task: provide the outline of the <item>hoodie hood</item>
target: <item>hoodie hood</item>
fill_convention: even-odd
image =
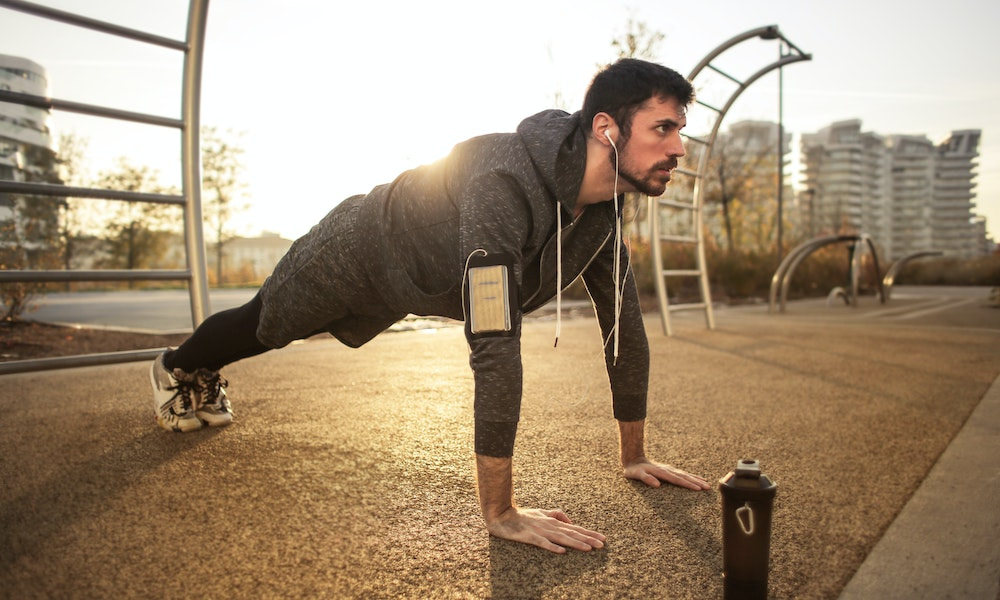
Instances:
[[[548,190],[567,211],[572,214],[578,198],[586,161],[586,138],[581,126],[580,113],[569,114],[560,110],[547,110],[527,118],[520,123],[517,130],[525,145],[530,157]]]
[[[517,131],[526,144],[529,155],[539,172],[546,187],[569,216],[574,214],[586,164],[586,137],[581,126],[580,113],[569,114],[557,109],[539,113],[522,121]],[[555,344],[558,344],[561,329],[562,295],[561,283],[563,279],[562,258],[563,210],[557,210],[556,241],[556,323]],[[615,290],[614,327],[614,357],[617,362],[620,303],[620,255],[616,252],[616,262],[611,283]],[[621,244],[621,222],[619,212],[615,211],[615,248]]]

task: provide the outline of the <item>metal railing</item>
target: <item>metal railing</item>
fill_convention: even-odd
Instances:
[[[0,192],[43,196],[103,199],[181,205],[184,210],[184,229],[187,269],[181,270],[0,270],[0,283],[11,282],[163,281],[171,280],[188,282],[193,326],[197,326],[209,313],[206,257],[202,224],[201,188],[200,105],[203,53],[209,0],[189,0],[186,40],[180,41],[20,0],[0,0],[0,7],[143,43],[180,51],[184,54],[181,117],[177,119],[128,111],[4,90],[0,90],[0,101],[49,110],[58,110],[117,120],[177,129],[181,131],[182,194],[177,196],[15,181],[0,181]],[[0,363],[0,374],[145,360],[155,357],[162,348],[16,361]]]

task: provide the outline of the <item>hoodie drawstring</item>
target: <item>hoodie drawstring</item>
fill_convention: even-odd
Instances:
[[[556,296],[556,305],[557,311],[554,347],[557,347],[561,331],[561,297],[562,265],[562,244],[561,240],[562,226],[562,221],[561,217],[562,207],[557,202],[556,206],[557,218],[557,270],[556,285],[557,289]]]
[[[622,308],[624,283],[621,274],[621,248],[623,243],[622,236],[622,216],[618,203],[618,191],[619,173],[617,148],[613,146],[615,154],[615,176],[613,188],[614,194],[612,199],[615,213],[615,263],[612,274],[613,278],[612,284],[614,289],[614,323],[612,334],[614,338],[613,351],[613,365],[617,365],[619,350],[620,317]],[[557,266],[556,289],[556,326],[554,347],[557,347],[561,331],[561,318],[562,260],[562,207],[557,201],[556,205],[557,221]],[[603,341],[606,348],[611,336]],[[630,267],[629,263],[626,267],[626,277]]]
[[[613,363],[616,367],[619,354],[619,340],[620,318],[622,304],[623,288],[624,284],[621,277],[621,267],[622,225],[622,216],[619,210],[618,185],[619,179],[619,156],[617,146],[612,143],[615,157],[615,175],[612,201],[614,205],[615,217],[615,265],[613,271],[613,285],[615,292],[614,325],[613,330],[614,341],[613,350]]]

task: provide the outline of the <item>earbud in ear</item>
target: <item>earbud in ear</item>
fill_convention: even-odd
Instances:
[[[617,150],[617,148],[610,134],[609,130],[606,129],[604,132],[604,135],[608,140],[611,144],[614,149]]]

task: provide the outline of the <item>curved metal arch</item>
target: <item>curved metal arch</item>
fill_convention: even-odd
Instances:
[[[772,277],[769,298],[769,312],[774,312],[775,305],[778,299],[778,291],[781,290],[781,296],[782,300],[780,310],[784,312],[785,302],[784,300],[787,296],[788,281],[791,277],[791,274],[806,257],[820,248],[830,244],[848,241],[856,241],[859,236],[848,234],[839,234],[841,235],[826,236],[804,242],[790,251],[781,262]]]
[[[893,263],[885,275],[882,279],[882,284],[886,301],[891,295],[891,290],[894,284],[895,279],[899,272],[905,264],[916,259],[931,256],[943,256],[943,251],[920,251],[907,255]]]
[[[746,40],[758,38],[767,40],[776,39],[780,39],[799,54],[811,58],[811,55],[804,52],[788,40],[781,33],[777,25],[769,25],[746,31],[737,35],[723,43],[703,58],[701,62],[692,70],[688,78],[690,80],[694,79],[701,71],[726,50]]]
[[[778,60],[759,70],[742,82],[719,111],[711,132],[707,139],[706,149],[699,158],[698,173],[704,173],[722,122],[735,101],[750,85],[771,71],[796,62],[811,60],[811,54],[800,53],[784,55]],[[775,25],[749,31],[735,37],[715,51],[711,56],[714,58],[733,45],[746,40],[766,36],[774,36],[766,39],[780,38],[794,48],[780,33]],[[701,206],[704,194],[703,176],[696,179],[693,193],[695,206]],[[703,60],[689,78],[692,80],[710,61]]]
[[[840,235],[822,239],[813,244],[809,244],[807,248],[797,254],[788,267],[786,271],[781,278],[780,312],[784,312],[787,300],[787,297],[790,286],[790,281],[795,270],[802,261],[814,252],[824,246],[839,242],[848,241],[857,242],[861,237],[857,235]]]
[[[873,240],[866,234],[862,234],[860,237],[861,244],[856,244],[852,255],[851,286],[852,295],[851,296],[852,306],[857,306],[861,261],[861,254],[866,246],[872,257],[875,280],[881,305],[885,303],[886,299],[879,265],[877,252]]]
[[[871,254],[880,303],[885,304],[887,296],[878,261],[877,253],[873,240],[867,235],[842,234],[822,237],[802,243],[791,251],[781,263],[772,278],[769,301],[769,312],[774,312],[778,290],[780,286],[780,313],[785,311],[791,279],[798,265],[814,252],[825,246],[842,242],[854,242],[855,246],[851,258],[851,290],[849,299],[851,306],[857,306],[861,260],[861,255],[866,247]]]
[[[710,289],[706,265],[702,212],[705,171],[722,121],[737,98],[751,85],[767,73],[791,63],[812,59],[811,55],[803,52],[783,35],[775,24],[749,30],[731,38],[706,55],[690,73],[687,80],[693,81],[707,66],[739,85],[721,109],[698,102],[717,114],[710,135],[706,138],[687,137],[706,147],[700,155],[696,172],[681,171],[695,177],[691,205],[649,198],[651,220],[650,224],[656,287],[660,308],[661,320],[665,335],[672,335],[669,316],[670,310],[684,307],[670,307],[664,277],[676,275],[680,276],[697,275],[700,279],[702,302],[687,307],[704,308],[707,327],[711,330],[715,328]],[[693,211],[695,232],[693,238],[696,248],[698,270],[664,271],[663,264],[662,240],[659,234],[659,208],[664,204]],[[744,41],[756,38],[771,40],[781,40],[791,52],[787,54],[782,53],[778,60],[766,66],[742,81],[712,66],[711,62],[727,50]]]

